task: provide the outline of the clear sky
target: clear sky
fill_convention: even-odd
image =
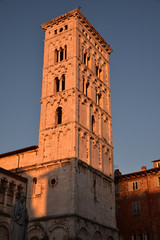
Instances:
[[[119,168],[122,173],[127,173],[135,171],[139,171],[141,166],[146,165],[148,169],[152,167],[151,161],[160,158],[160,146],[159,142],[160,132],[160,36],[160,0],[61,0],[57,1],[53,0],[0,0],[0,112],[0,153],[2,153],[34,145],[38,145],[38,135],[40,112],[40,105],[43,57],[43,47],[44,33],[40,26],[43,23],[81,6],[81,11],[112,48],[115,51],[110,55],[111,71],[111,85],[113,130],[114,158],[115,168]]]

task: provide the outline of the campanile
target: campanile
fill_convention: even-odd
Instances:
[[[0,166],[24,177],[28,180],[27,189],[27,206],[30,220],[28,229],[29,233],[29,240],[118,240],[115,216],[115,202],[113,164],[112,121],[111,114],[109,56],[112,51],[111,47],[107,43],[79,10],[78,8],[72,11],[41,25],[45,32],[41,106],[41,110],[39,136],[39,142],[38,146],[33,146],[0,155]]]
[[[82,239],[116,239],[115,209],[114,202],[113,148],[112,141],[112,121],[111,114],[109,56],[112,51],[112,49],[79,10],[79,8],[41,25],[45,32],[44,49],[44,57],[41,108],[39,139],[39,161],[43,163],[56,162],[60,164],[56,173],[56,179],[64,178],[61,187],[56,186],[59,196],[59,202],[55,201],[56,196],[50,196],[57,205],[53,210],[52,215],[63,215],[67,218],[72,229],[70,235]],[[65,172],[66,180],[64,177],[61,166]],[[63,195],[64,199],[60,199]]]
[[[109,55],[112,51],[111,47],[104,40],[78,9],[75,10],[43,24],[42,27],[45,31],[44,63],[43,70],[43,80],[41,106],[40,133],[39,142],[39,146],[42,153],[42,161],[47,162],[51,160],[57,160],[69,158],[76,158],[81,160],[96,169],[113,178],[113,168],[112,123],[111,112],[110,89]]]

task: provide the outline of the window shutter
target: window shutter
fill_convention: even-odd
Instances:
[[[130,182],[128,184],[128,191],[132,191],[133,189],[133,184],[134,183]]]
[[[154,178],[154,186],[157,187],[158,185],[158,177],[156,175]]]

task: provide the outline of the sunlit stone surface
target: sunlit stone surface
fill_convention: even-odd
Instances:
[[[3,168],[17,172],[24,177],[28,179],[27,198],[27,206],[29,213],[30,222],[29,227],[29,240],[40,239],[52,239],[56,240],[69,239],[106,239],[117,239],[117,233],[115,217],[115,211],[113,163],[112,126],[110,95],[109,54],[113,51],[110,47],[83,15],[78,9],[72,11],[41,25],[45,32],[43,74],[39,139],[38,147],[34,146],[13,152],[13,153],[0,156],[0,164]]]

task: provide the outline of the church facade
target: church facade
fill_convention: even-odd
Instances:
[[[109,55],[112,51],[111,48],[84,16],[78,8],[70,12],[41,25],[45,32],[44,49],[44,57],[42,87],[41,110],[39,136],[39,142],[38,146],[32,146],[28,148],[15,151],[11,153],[0,155],[0,166],[27,179],[28,179],[27,190],[27,206],[29,213],[30,222],[29,227],[29,240],[51,239],[52,240],[72,239],[95,240],[117,240],[117,232],[115,216],[115,203],[113,159],[112,127],[110,91]]]

